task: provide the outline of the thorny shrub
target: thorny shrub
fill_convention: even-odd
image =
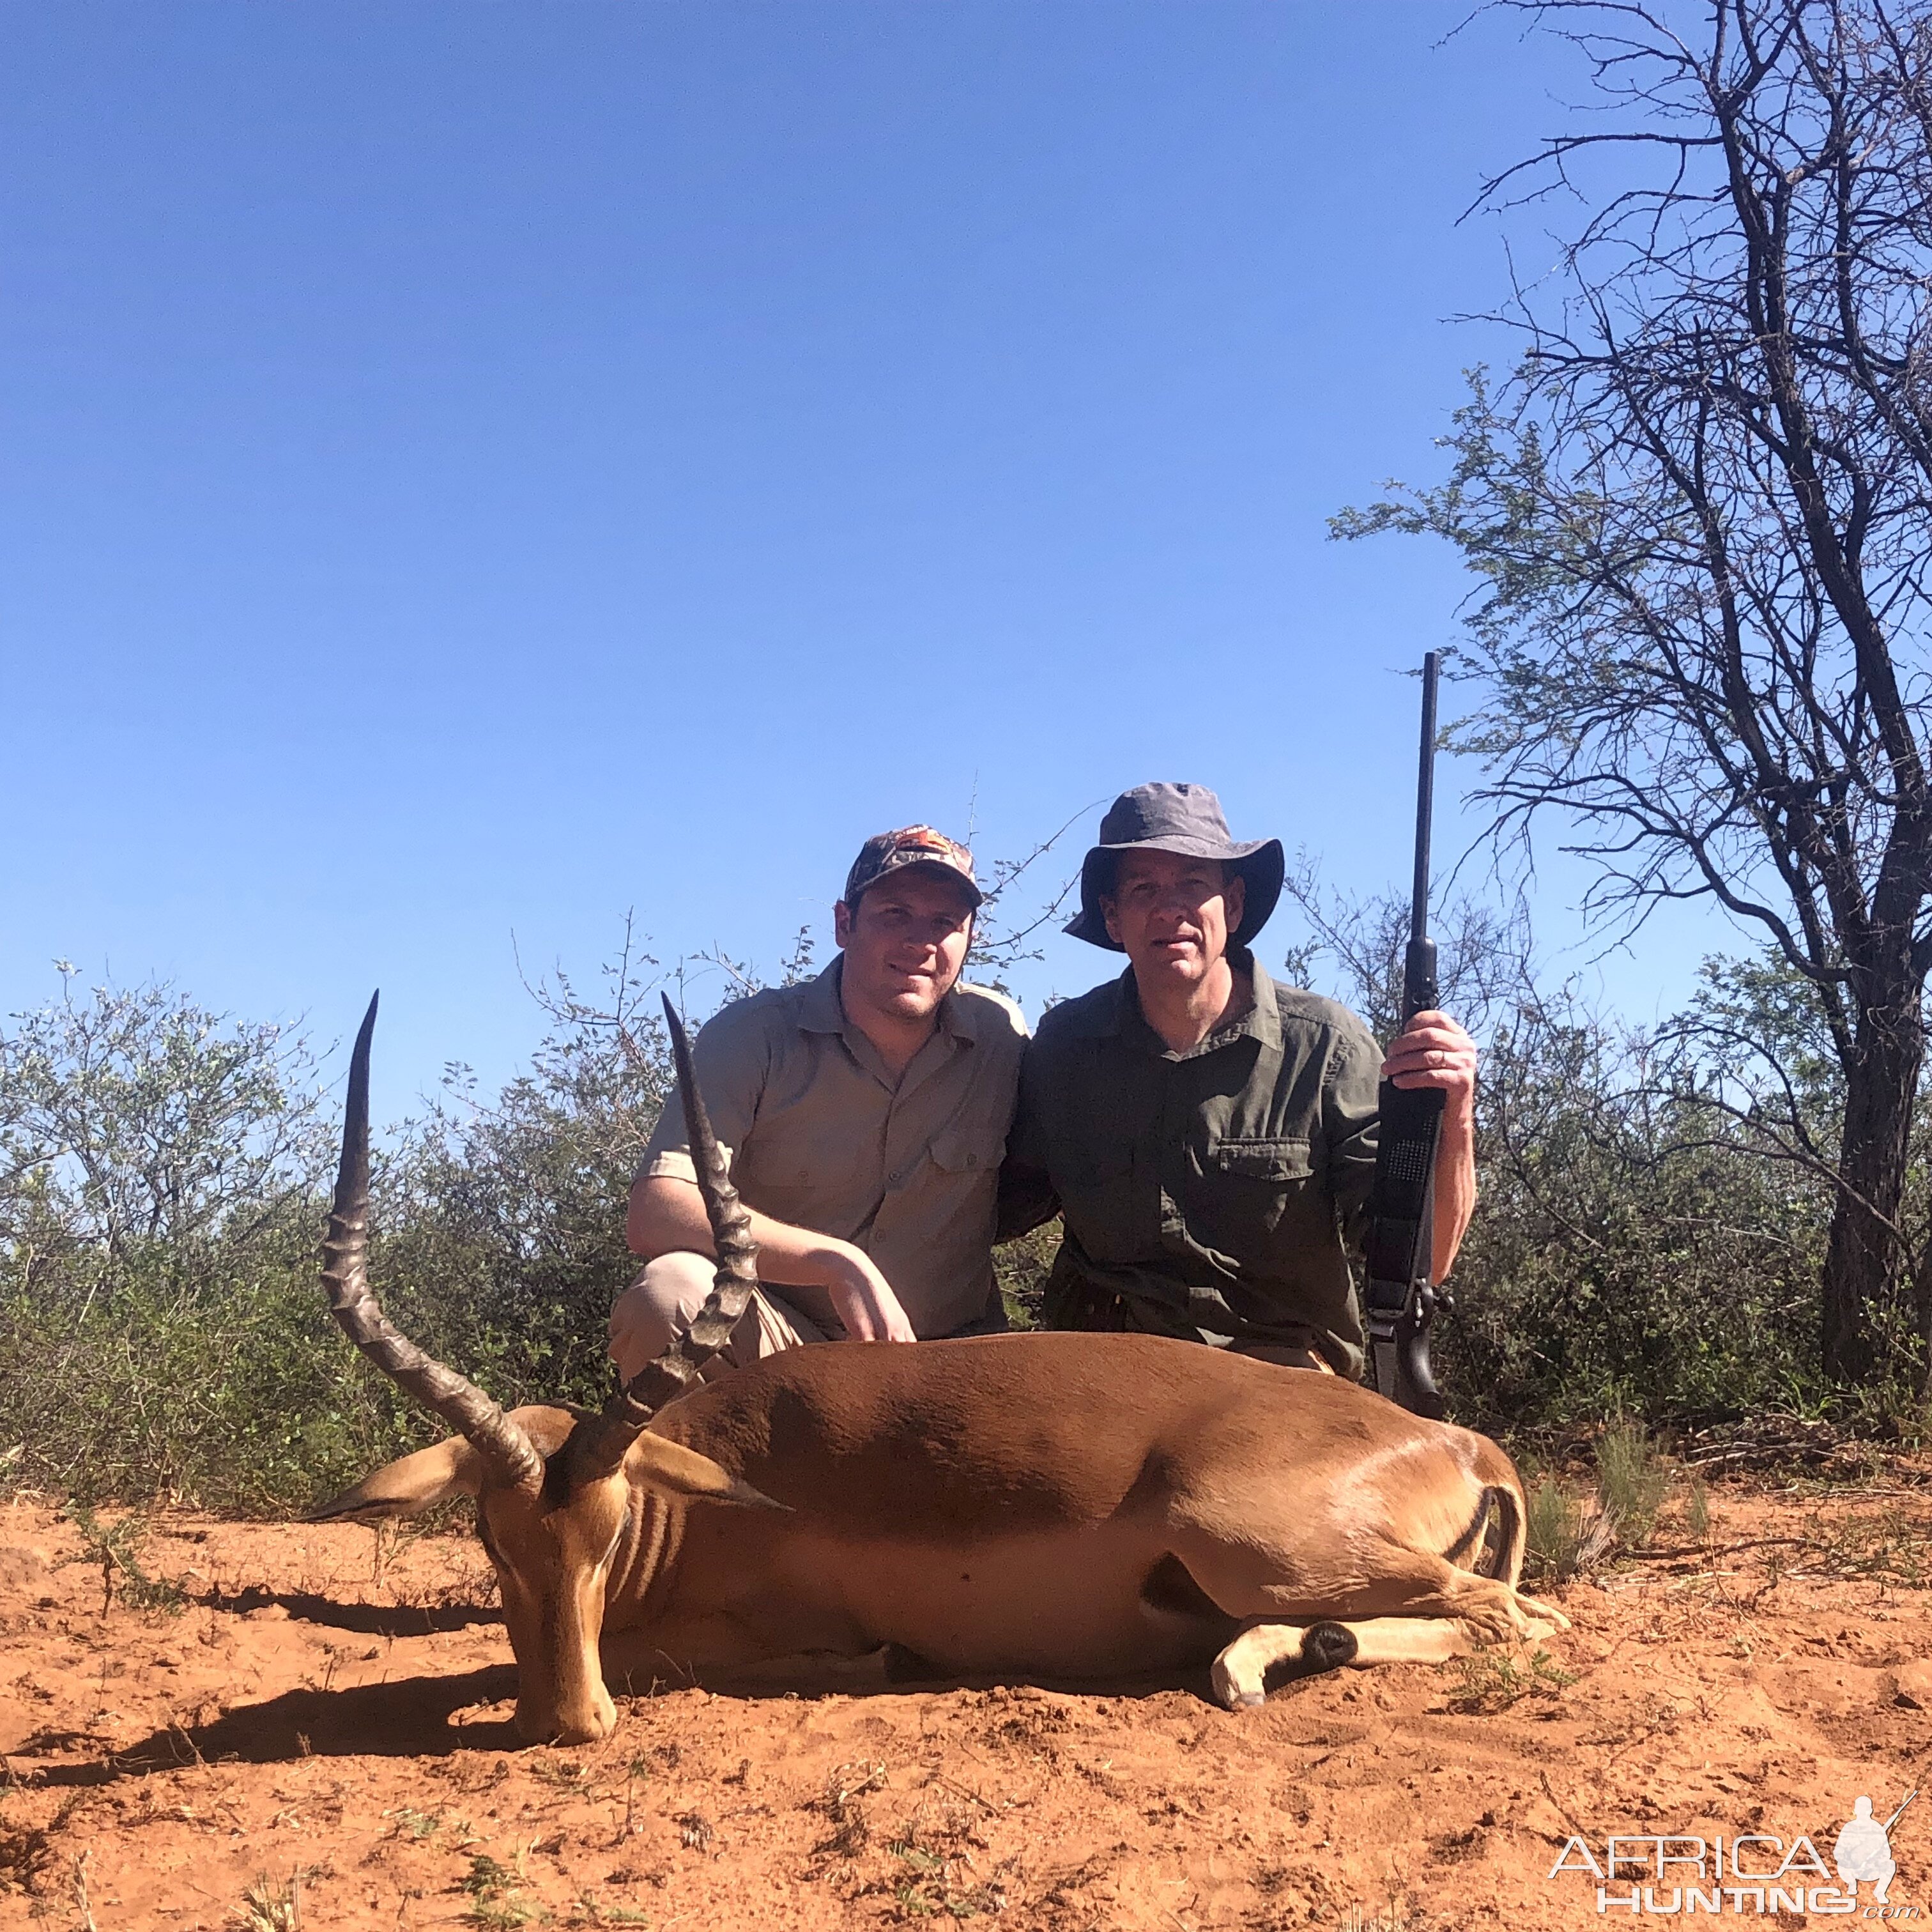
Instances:
[[[342,1340],[317,1292],[315,1263],[339,1129],[315,1057],[297,1034],[224,1019],[166,986],[79,991],[70,974],[59,998],[0,1031],[0,1486],[32,1486],[92,1502],[176,1499],[247,1513],[286,1513],[434,1436],[434,1427]],[[1522,921],[1462,904],[1443,916],[1443,997],[1484,1045],[1477,1128],[1481,1199],[1456,1271],[1460,1310],[1438,1330],[1438,1369],[1457,1418],[1500,1432],[1582,1426],[1618,1414],[1647,1429],[1776,1411],[1818,1414],[1838,1400],[1814,1372],[1819,1268],[1831,1192],[1819,1176],[1773,1155],[1735,1104],[1737,1073],[1699,1057],[1713,1027],[1804,1064],[1802,1000],[1772,968],[1712,963],[1696,1011],[1646,1035],[1621,1028],[1535,973]],[[628,942],[593,995],[560,976],[535,988],[548,1025],[526,1069],[492,1096],[459,1067],[424,1114],[382,1136],[376,1165],[372,1276],[400,1327],[503,1401],[601,1401],[609,1385],[604,1334],[610,1304],[635,1270],[622,1234],[628,1186],[672,1084],[654,996],[664,976]],[[1290,882],[1305,931],[1286,971],[1344,998],[1386,1036],[1399,984],[1400,907],[1323,898],[1306,866]],[[999,1288],[1016,1326],[1032,1326],[1059,1234],[1049,1227],[996,1252]],[[1860,1424],[1915,1426],[1919,1346],[1907,1324],[1897,1332],[1892,1395],[1861,1397]],[[1544,1491],[1532,1492],[1531,1538],[1564,1568],[1587,1530]],[[1830,1081],[1809,1078],[1799,1096],[1828,1139]],[[1624,1544],[1641,1538],[1634,1495],[1617,1502]],[[811,967],[801,946],[786,976]]]

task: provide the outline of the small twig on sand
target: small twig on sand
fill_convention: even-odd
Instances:
[[[1568,1809],[1557,1797],[1546,1770],[1540,1772],[1539,1775],[1546,1797],[1574,1837],[1586,1840],[1588,1834],[1581,1830]]]
[[[1771,1537],[1748,1540],[1712,1548],[1700,1546],[1674,1548],[1658,1547],[1651,1550],[1640,1550],[1631,1553],[1640,1559],[1657,1560],[1672,1557],[1722,1558],[1754,1550],[1775,1547],[1796,1547],[1830,1552],[1831,1546],[1814,1539],[1799,1537]]]
[[[932,1770],[928,1774],[930,1781],[938,1783],[980,1804],[988,1811],[997,1814],[999,1808],[970,1787],[940,1772]]]
[[[82,1852],[76,1861],[75,1881],[77,1906],[84,1932],[98,1932],[91,1910],[87,1882],[87,1867],[92,1856],[92,1846]]]

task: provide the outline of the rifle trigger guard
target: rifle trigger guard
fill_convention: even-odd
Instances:
[[[1453,1316],[1455,1312],[1455,1296],[1450,1282],[1437,1283],[1416,1282],[1412,1293],[1412,1321],[1417,1330],[1427,1329],[1438,1315]],[[1402,1320],[1412,1319],[1411,1308],[1404,1308]]]

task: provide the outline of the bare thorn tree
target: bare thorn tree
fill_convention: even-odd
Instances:
[[[1554,277],[1516,297],[1502,318],[1524,334],[1524,357],[1499,386],[1478,376],[1450,438],[1450,480],[1336,518],[1340,536],[1396,528],[1447,536],[1480,577],[1460,668],[1480,695],[1455,741],[1484,760],[1496,834],[1522,839],[1553,808],[1596,868],[1590,910],[1633,926],[1660,901],[1704,899],[1764,933],[1810,988],[1844,1078],[1845,1105],[1822,1298],[1822,1363],[1833,1377],[1862,1382],[1880,1369],[1878,1314],[1908,1271],[1898,1233],[1913,1106],[1924,1064],[1922,992],[1932,960],[1932,794],[1927,776],[1926,576],[1932,484],[1932,10],[1867,0],[1715,0],[1687,38],[1684,12],[1606,0],[1525,0],[1514,8],[1572,43],[1588,64],[1600,116],[1485,184],[1481,204],[1500,211],[1541,197],[1575,212]]]

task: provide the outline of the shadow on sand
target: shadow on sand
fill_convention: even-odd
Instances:
[[[312,1756],[444,1756],[459,1752],[519,1749],[523,1742],[508,1720],[453,1722],[458,1712],[513,1699],[518,1680],[514,1666],[503,1664],[453,1675],[416,1676],[356,1688],[292,1690],[261,1702],[237,1706],[212,1722],[191,1726],[169,1726],[100,1762],[42,1768],[36,1781],[45,1786],[98,1786],[128,1777],[218,1762],[280,1762]]]
[[[355,1634],[387,1637],[414,1636],[454,1631],[478,1624],[501,1623],[501,1612],[495,1607],[476,1605],[388,1606],[340,1601],[311,1593],[278,1592],[251,1586],[235,1594],[208,1594],[194,1596],[190,1600],[220,1613],[243,1615],[266,1606],[278,1606],[287,1610],[291,1618]]]
[[[922,1658],[895,1649],[882,1658],[859,1660],[817,1677],[807,1670],[775,1678],[715,1670],[680,1672],[666,1664],[656,1675],[635,1664],[622,1672],[607,1667],[607,1681],[616,1696],[646,1696],[694,1688],[734,1701],[754,1702],[793,1695],[809,1697],[836,1695],[857,1699],[875,1696],[935,1696],[962,1691],[1037,1690],[1076,1696],[1145,1699],[1178,1692],[1218,1708],[1207,1666],[1094,1678],[1066,1678],[1028,1673],[944,1674]],[[1270,1676],[1270,1688],[1289,1680],[1285,1672]]]
[[[92,1788],[159,1772],[225,1762],[266,1763],[333,1756],[444,1757],[459,1753],[518,1751],[526,1744],[507,1719],[458,1721],[458,1713],[514,1700],[518,1677],[514,1664],[502,1664],[448,1675],[420,1675],[364,1686],[294,1688],[262,1702],[236,1706],[212,1722],[188,1726],[171,1724],[124,1748],[86,1762],[40,1767],[34,1781],[47,1787]],[[720,1673],[612,1673],[611,1689],[619,1697],[647,1696],[701,1685],[716,1695],[747,1702],[790,1695],[915,1696],[1025,1686],[1076,1694],[1142,1698],[1178,1691],[1212,1702],[1206,1672],[1182,1670],[1127,1678],[1066,1682],[1010,1676],[944,1677],[931,1675],[918,1659],[894,1658],[892,1669],[864,1684],[843,1675],[836,1685],[795,1679],[784,1689],[772,1682],[752,1685]],[[41,1732],[15,1748],[16,1761],[46,1752],[104,1743],[86,1732]],[[323,1600],[264,1596],[263,1600],[288,1604]],[[482,1612],[458,1612],[470,1622],[491,1620]]]

